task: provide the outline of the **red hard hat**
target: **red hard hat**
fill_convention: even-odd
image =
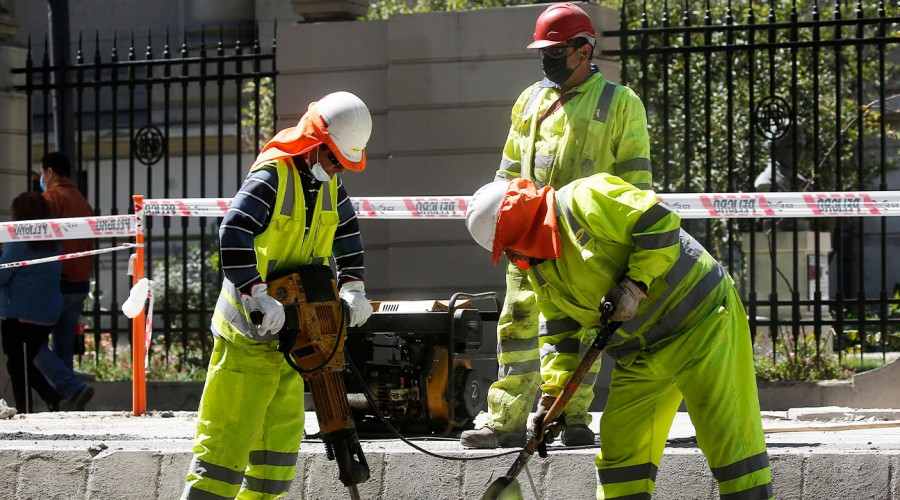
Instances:
[[[572,3],[557,3],[548,7],[539,17],[536,23],[533,42],[526,47],[530,49],[538,49],[560,44],[577,37],[584,37],[591,46],[595,46],[596,33],[590,18],[583,9]]]

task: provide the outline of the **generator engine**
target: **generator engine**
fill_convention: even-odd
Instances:
[[[345,347],[350,360],[360,373],[377,409],[389,423],[403,433],[448,435],[459,429],[471,428],[473,420],[486,406],[487,387],[497,374],[496,354],[476,355],[482,345],[485,322],[496,322],[499,315],[499,303],[496,293],[490,292],[482,294],[455,293],[449,301],[392,301],[372,302],[375,311],[363,326],[349,329]],[[385,426],[365,397],[363,388],[355,377],[345,371],[348,399],[359,432],[377,433],[386,431]],[[481,311],[473,303],[480,300],[493,301],[493,310]]]

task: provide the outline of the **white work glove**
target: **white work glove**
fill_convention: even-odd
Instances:
[[[146,278],[142,278],[134,285],[130,291],[129,296],[122,305],[122,311],[127,317],[132,319],[142,312],[150,290],[150,281]]]
[[[262,319],[257,326],[260,340],[274,340],[284,324],[285,320],[285,312],[282,304],[272,297],[267,294],[267,284],[263,283],[257,283],[251,287],[251,291],[250,295],[241,294],[241,298],[246,311],[253,318],[253,313],[259,311],[262,315]]]
[[[648,296],[633,280],[626,277],[612,290],[602,299],[601,303],[610,302],[614,305],[614,310],[610,317],[610,321],[622,322],[630,320],[635,317],[640,301]]]
[[[535,414],[529,419],[527,425],[528,431],[531,437],[535,437],[536,433],[540,432],[543,426],[544,417],[555,402],[557,398],[547,395],[543,395],[539,400]],[[565,420],[565,415],[563,414],[556,421],[549,424],[543,437],[545,443],[548,444],[552,443],[566,427]]]
[[[363,325],[368,320],[374,309],[365,295],[364,283],[361,281],[352,281],[344,284],[340,290],[340,298],[347,304],[349,311],[349,319],[348,326],[355,327]]]

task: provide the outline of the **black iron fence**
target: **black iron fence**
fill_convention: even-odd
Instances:
[[[73,50],[75,64],[54,67],[47,52],[38,60],[29,43],[26,66],[12,71],[24,75],[25,84],[16,88],[28,96],[28,169],[57,143],[66,144],[66,137],[52,137],[53,123],[60,123],[75,150],[65,152],[73,159],[74,177],[99,216],[132,213],[131,194],[142,194],[148,198],[224,197],[233,194],[241,184],[247,162],[258,154],[260,141],[270,136],[274,118],[274,45],[263,51],[254,32],[230,31],[224,34],[221,29],[186,33],[177,42],[169,35],[136,37],[133,32],[129,40],[79,39]],[[217,240],[218,221],[201,218],[145,218],[147,276],[156,281],[157,298],[151,368],[163,364],[163,370],[185,371],[204,362],[189,353],[211,351],[207,322],[221,281]],[[94,280],[85,319],[88,341],[107,348],[114,361],[120,339],[130,339],[131,326],[118,309],[129,288],[127,255],[108,253],[95,257]],[[58,112],[66,115],[63,120],[53,120]]]
[[[900,123],[900,22],[897,4],[835,1],[829,5],[813,0],[729,2],[626,2],[619,30],[604,35],[618,38],[621,46],[608,54],[622,57],[623,80],[640,94],[648,108],[655,187],[659,192],[854,191],[899,189],[897,127]],[[859,343],[862,350],[873,349],[883,352],[900,347],[898,304],[900,289],[900,262],[889,256],[900,248],[900,221],[883,218],[814,218],[810,220],[763,219],[686,222],[686,226],[728,267],[742,290],[753,330],[768,333],[774,340],[788,332],[793,343],[811,333],[817,342],[833,330],[838,348]]]
[[[711,192],[888,190],[900,187],[896,128],[900,125],[900,19],[897,6],[879,2],[835,2],[826,8],[813,0],[773,0],[765,4],[732,1],[686,2],[626,2],[619,29],[602,35],[620,40],[620,47],[605,54],[622,57],[623,81],[637,91],[648,109],[655,188],[661,192]],[[24,75],[29,107],[29,159],[51,149],[50,126],[54,111],[71,109],[74,156],[82,186],[99,215],[130,213],[129,195],[137,192],[151,198],[228,197],[238,189],[246,163],[258,152],[260,139],[270,133],[274,114],[274,45],[264,52],[252,33],[236,33],[209,43],[203,30],[171,44],[169,35],[146,38],[146,48],[138,48],[132,35],[122,57],[117,40],[78,42],[73,66],[53,67],[46,56],[36,62],[30,49],[26,67],[13,71]],[[889,256],[900,247],[900,221],[882,218],[814,218],[809,220],[733,219],[684,223],[728,268],[740,286],[755,333],[799,342],[811,335],[816,355],[833,329],[838,350],[853,344],[883,353],[900,344],[900,261]],[[154,346],[150,367],[175,361],[177,372],[204,365],[202,359],[190,359],[191,346],[208,353],[208,321],[221,278],[217,263],[216,219],[146,218],[148,273],[158,284]],[[99,345],[101,333],[110,332],[113,353],[121,333],[127,340],[131,328],[117,309],[126,289],[124,255],[98,256],[87,327]]]

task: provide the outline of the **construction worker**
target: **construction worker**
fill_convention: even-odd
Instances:
[[[304,427],[304,383],[299,375],[276,349],[285,314],[282,304],[267,294],[266,277],[307,264],[323,264],[331,254],[335,257],[341,298],[349,308],[349,326],[362,325],[373,311],[365,295],[363,247],[355,212],[338,174],[346,170],[361,171],[367,166],[365,148],[371,134],[371,116],[364,102],[349,92],[334,92],[311,104],[296,126],[280,131],[261,151],[222,221],[219,234],[222,267],[225,277],[212,320],[214,346],[198,414],[197,434],[182,499],[239,498],[269,499],[283,496],[290,489]],[[251,312],[260,312],[263,318],[257,327],[250,319]]]
[[[641,190],[615,176],[601,173],[569,184],[557,190],[547,186],[539,189],[529,180],[496,181],[479,188],[467,206],[467,226],[475,241],[491,252],[495,265],[503,254],[523,272],[536,292],[542,330],[556,331],[556,324],[576,322],[581,328],[555,345],[572,344],[584,353],[595,338],[602,303],[611,302],[615,308],[610,320],[623,322],[610,339],[606,351],[615,359],[609,396],[600,424],[602,451],[597,454],[598,499],[650,498],[671,424],[683,398],[696,431],[697,441],[713,472],[723,498],[759,499],[772,497],[771,475],[762,428],[749,327],[744,309],[730,276],[697,241],[680,228],[680,216],[658,203],[654,191]],[[537,429],[571,373],[564,373],[553,379],[544,379],[544,392],[530,425]],[[541,338],[541,352],[556,349]]]
[[[602,172],[612,173],[641,188],[652,188],[646,113],[640,98],[630,89],[606,80],[591,60],[596,42],[596,32],[588,15],[579,7],[570,3],[558,3],[548,7],[537,19],[533,42],[526,47],[539,51],[545,78],[521,92],[512,110],[512,123],[495,179],[526,178],[540,186],[560,187],[576,179]],[[567,338],[574,330],[538,331],[535,295],[523,273],[510,264],[506,271],[506,294],[498,326],[498,380],[489,389],[487,423],[482,429],[462,432],[461,443],[465,447],[486,448],[523,446],[526,438],[526,421],[543,376],[545,382],[558,377],[577,361],[577,351],[570,350],[568,345],[558,345],[553,356],[544,356],[538,348],[539,335],[552,345],[555,338]],[[592,420],[587,410],[593,398],[593,387],[600,364],[598,360],[568,406],[566,416],[569,425],[562,437],[563,444],[573,446],[594,444],[595,436],[588,426]]]

